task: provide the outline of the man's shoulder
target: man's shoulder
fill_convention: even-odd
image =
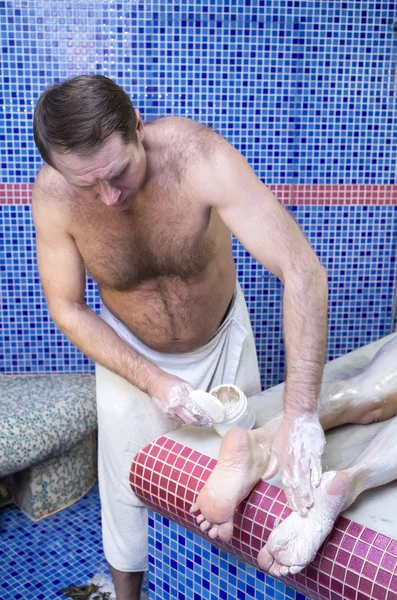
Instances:
[[[71,191],[64,179],[56,170],[47,165],[43,165],[38,173],[33,185],[32,198],[32,203],[33,213],[35,220],[46,221],[50,222],[54,220],[66,223],[67,221],[66,217],[69,212],[69,201],[71,197]]]
[[[206,126],[199,123],[198,122],[187,117],[177,116],[167,116],[158,118],[151,121],[145,122],[145,127],[155,128],[159,130],[162,129],[170,131],[171,130],[187,130],[197,128],[206,128]]]
[[[157,147],[163,148],[162,159],[162,166],[169,168],[176,165],[185,170],[203,160],[208,160],[216,153],[222,153],[225,147],[229,145],[227,141],[210,127],[188,118],[187,117],[165,117],[152,124],[157,128],[153,131],[158,142]]]
[[[33,203],[37,204],[38,203],[45,202],[50,198],[53,200],[62,200],[64,201],[71,197],[71,191],[63,177],[54,169],[48,165],[43,165],[38,173],[33,186]]]
[[[186,117],[174,116],[170,116],[161,118],[155,121],[147,123],[147,126],[153,129],[159,137],[164,137],[167,142],[177,139],[182,143],[196,145],[199,143],[204,144],[214,143],[216,141],[221,141],[225,142],[224,138],[214,131],[210,125],[207,125]]]

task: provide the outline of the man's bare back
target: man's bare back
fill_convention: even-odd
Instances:
[[[170,117],[156,121],[146,126],[143,144],[146,152],[148,177],[131,205],[125,210],[112,212],[107,206],[87,196],[87,192],[74,190],[59,172],[45,165],[35,184],[41,193],[35,193],[35,202],[41,202],[56,188],[58,200],[52,195],[51,205],[47,202],[52,211],[61,211],[68,234],[72,237],[86,268],[98,283],[102,300],[110,311],[130,329],[146,345],[160,351],[171,352],[189,351],[206,343],[215,333],[230,302],[235,285],[235,269],[231,249],[231,234],[214,209],[204,206],[202,199],[197,197],[198,190],[189,189],[189,176],[202,152],[209,154],[215,144],[227,143],[212,131],[187,119]]]

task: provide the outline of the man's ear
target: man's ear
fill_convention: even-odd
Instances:
[[[144,135],[144,127],[142,118],[139,110],[137,109],[135,109],[137,123],[136,127],[137,133],[141,142],[143,141]]]

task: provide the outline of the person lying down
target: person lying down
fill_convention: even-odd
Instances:
[[[360,373],[348,379],[333,381],[323,386],[319,401],[319,413],[321,424],[325,431],[343,424],[365,424],[391,419],[348,468],[338,471],[330,471],[323,473],[320,485],[316,488],[313,506],[304,518],[294,511],[272,531],[265,545],[257,556],[259,567],[275,576],[296,574],[310,563],[332,528],[339,514],[350,506],[363,491],[383,485],[397,479],[397,444],[389,442],[397,438],[397,335],[380,348],[366,368]],[[282,420],[282,411],[266,424],[268,431],[268,445],[258,444],[254,430],[249,431],[239,428],[230,429],[222,440],[218,463],[191,508],[202,531],[206,531],[211,539],[218,538],[229,542],[233,534],[233,518],[236,508],[268,470],[268,465],[272,440]]]

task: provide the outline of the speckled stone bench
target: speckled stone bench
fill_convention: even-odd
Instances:
[[[96,435],[97,421],[95,395],[95,377],[88,375],[72,374],[58,375],[40,375],[24,376],[0,375],[0,477],[3,493],[5,487],[15,503],[33,520],[38,520],[56,512],[78,500],[87,492],[96,480]]]

